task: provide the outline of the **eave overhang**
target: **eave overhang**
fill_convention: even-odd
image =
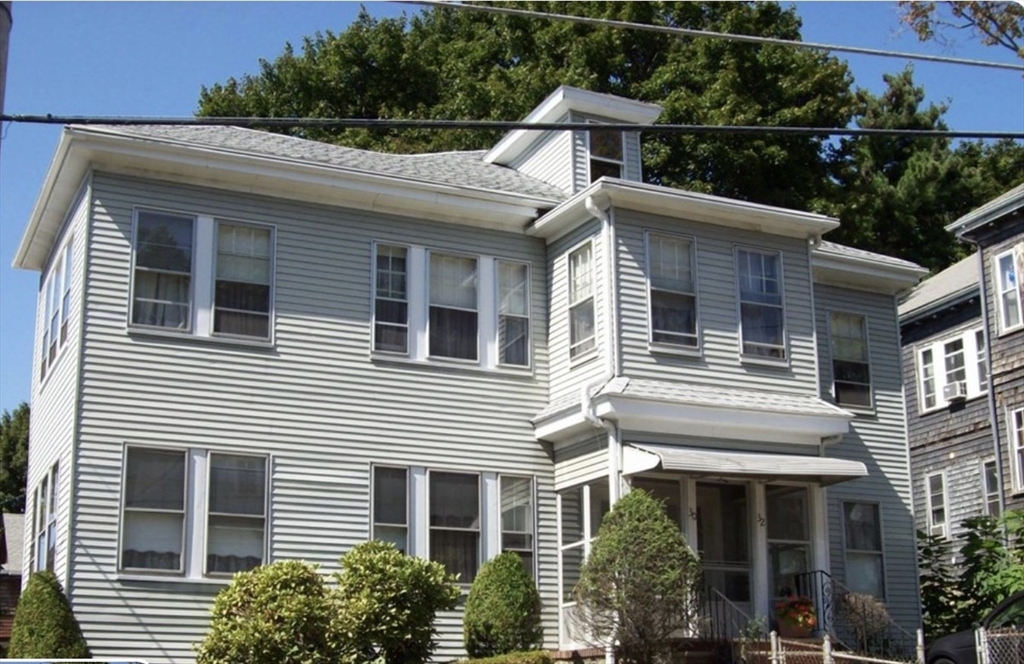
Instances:
[[[521,121],[526,124],[556,123],[570,111],[597,116],[624,123],[647,124],[653,123],[661,114],[663,108],[658,105],[561,85]],[[485,162],[507,165],[521,155],[542,132],[538,130],[516,129],[506,134],[484,157]]]
[[[946,230],[962,238],[972,238],[975,233],[991,223],[999,222],[1013,214],[1024,209],[1024,184],[1020,184],[996,198],[961,217],[946,227]]]
[[[812,253],[811,264],[814,283],[888,294],[893,295],[912,287],[929,274],[928,270],[919,266],[899,265],[872,260],[866,257],[822,253],[816,251]]]
[[[540,214],[558,204],[556,200],[472,187],[462,187],[299,160],[168,140],[125,135],[106,128],[73,126],[65,127],[13,261],[14,268],[42,270],[66,212],[84,176],[92,170],[164,180],[299,201],[340,206],[443,222],[457,223],[519,233]]]
[[[943,312],[971,302],[979,297],[980,292],[977,283],[970,286],[948,294],[941,298],[930,302],[925,306],[901,314],[899,320],[901,326],[912,324]]]
[[[648,184],[612,178],[601,178],[538,219],[527,229],[527,233],[553,242],[593,217],[586,207],[586,199],[592,196],[600,207],[609,206],[672,218],[689,220],[789,237],[814,238],[839,226],[839,220],[818,214],[793,210]]]

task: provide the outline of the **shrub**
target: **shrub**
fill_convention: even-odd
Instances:
[[[465,646],[470,657],[479,658],[531,650],[540,643],[542,636],[540,620],[540,597],[531,576],[526,571],[518,554],[514,552],[505,552],[485,563],[473,583],[465,606],[464,623],[464,634]]]
[[[197,648],[197,664],[235,664],[242,661],[251,664],[326,664],[335,660],[335,650],[329,631],[331,607],[325,582],[314,566],[298,561],[281,561],[235,575],[230,585],[218,593],[213,606],[210,630],[203,642]]]
[[[888,633],[891,620],[889,613],[885,604],[871,595],[853,592],[847,592],[840,595],[839,602],[839,614],[855,635],[855,646],[859,652],[874,652],[877,646],[884,646]]]
[[[334,633],[338,636],[342,662],[358,663],[376,661],[386,664],[414,664],[427,661],[436,646],[434,621],[437,611],[454,609],[460,594],[455,576],[447,573],[442,564],[403,554],[390,543],[371,541],[357,546],[341,558],[341,572],[335,574],[338,585],[334,598],[336,609],[332,624]]]
[[[18,603],[13,623],[10,643],[6,657],[15,658],[91,658],[91,654],[69,604],[54,574],[48,570],[31,575]]]
[[[650,664],[668,655],[671,635],[678,630],[691,628],[696,621],[698,604],[695,593],[700,575],[697,560],[687,545],[677,525],[668,518],[660,504],[642,490],[634,490],[618,502],[604,519],[589,557],[582,568],[576,594],[583,622],[595,637],[619,642],[619,655],[623,661],[638,664]]]
[[[549,651],[545,650],[536,650],[534,651],[516,652],[484,658],[474,658],[471,664],[553,664],[553,660]]]

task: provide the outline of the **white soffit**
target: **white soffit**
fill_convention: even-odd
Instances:
[[[869,475],[866,467],[862,462],[826,457],[722,451],[649,444],[629,444],[624,447],[623,475],[631,475],[657,469],[682,472],[692,476],[782,480],[797,480],[812,481],[825,485],[851,480]]]

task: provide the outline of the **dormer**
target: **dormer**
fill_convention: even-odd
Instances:
[[[509,167],[558,187],[568,195],[577,193],[602,176],[640,182],[642,178],[639,131],[600,130],[599,125],[609,123],[650,125],[661,115],[662,108],[657,105],[561,85],[522,121],[527,124],[595,124],[595,130],[544,130],[517,129],[506,134],[484,157],[484,161]]]

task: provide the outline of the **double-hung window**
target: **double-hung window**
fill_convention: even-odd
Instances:
[[[534,492],[532,479],[525,477],[518,477],[501,475],[499,479],[500,483],[501,545],[502,552],[513,551],[519,555],[524,567],[530,575],[534,577]]]
[[[374,351],[407,353],[409,340],[408,251],[407,247],[378,244],[376,248],[374,317],[375,321],[374,334]]]
[[[836,312],[831,312],[829,328],[831,340],[834,396],[836,403],[849,406],[870,407],[872,403],[869,350],[865,317],[861,315]]]
[[[130,445],[125,448],[119,569],[129,573],[168,573],[194,577],[206,575],[226,575],[255,568],[266,561],[267,504],[267,457],[258,455],[215,452],[197,449],[156,448]],[[192,511],[196,506],[188,497],[197,494],[205,496],[205,504],[200,512]],[[189,552],[202,553],[199,558]]]
[[[272,335],[273,259],[274,232],[271,227],[216,219],[210,217],[140,209],[136,211],[130,325],[139,329],[173,331],[203,337],[219,337],[261,341],[268,341]]]
[[[594,277],[592,245],[589,241],[568,255],[569,303],[569,325],[570,341],[569,352],[570,358],[577,358],[596,349]]]
[[[34,538],[33,562],[32,567],[33,571],[53,570],[55,561],[56,543],[56,511],[58,491],[58,465],[54,464],[47,474],[42,478],[33,494],[33,526],[32,533]]]
[[[920,386],[921,402],[925,410],[930,409],[935,407],[937,398],[936,389],[936,382],[933,351],[930,347],[921,351],[919,360],[921,384]]]
[[[393,543],[400,552],[409,553],[409,522],[407,489],[408,483],[408,470],[403,468],[375,466],[373,477],[373,496],[372,539]]]
[[[988,389],[988,384],[987,353],[985,342],[985,335],[984,330],[979,329],[975,333],[976,361],[976,367],[978,379],[979,390],[983,391]]]
[[[477,270],[478,262],[476,258],[430,251],[429,342],[429,356],[477,361],[479,349],[478,337]]]
[[[742,354],[747,356],[776,359],[786,359],[786,353],[781,258],[780,253],[741,248],[737,248],[736,257],[739,286],[740,322],[742,341]]]
[[[429,476],[429,541],[430,559],[443,564],[450,573],[457,574],[460,583],[472,583],[481,563],[481,515],[479,475],[438,471],[430,471]]]
[[[871,595],[879,599],[884,599],[885,590],[884,581],[884,562],[879,505],[875,503],[857,502],[844,502],[843,507],[847,573],[846,584],[852,591]]]
[[[981,396],[988,390],[987,354],[984,331],[976,328],[960,331],[935,341],[929,341],[917,348],[917,361],[919,396],[919,409],[924,412],[947,406],[952,403]]]
[[[506,261],[496,260],[498,288],[498,362],[502,365],[525,367],[529,366],[530,332],[529,293],[529,270],[526,264]]]
[[[948,536],[947,522],[948,518],[948,511],[946,500],[945,476],[942,472],[926,475],[926,492],[928,507],[927,514],[929,534],[944,537]]]
[[[945,367],[945,381],[946,385],[950,385],[965,382],[966,375],[963,340],[958,338],[945,343],[944,345]]]
[[[1009,413],[1009,448],[1013,489],[1014,493],[1024,492],[1024,408],[1013,410]]]
[[[1006,332],[1022,326],[1022,306],[1020,276],[1021,265],[1024,261],[1024,245],[1018,245],[1011,249],[995,257],[995,265],[997,296],[999,304],[999,313],[1000,331]]]
[[[649,283],[650,323],[650,339],[652,343],[676,345],[691,348],[698,348],[697,317],[697,303],[695,281],[694,241],[690,238],[648,232],[646,236]]]
[[[43,338],[41,348],[41,377],[45,378],[47,371],[54,362],[67,340],[70,314],[70,298],[72,267],[73,240],[69,240],[63,250],[58,256],[49,274],[43,283],[45,298],[45,311],[43,325]]]
[[[589,159],[589,181],[593,182],[602,177],[622,178],[624,165],[624,134],[620,131],[604,129],[590,129],[588,133]]]
[[[1001,514],[999,481],[996,462],[995,460],[989,460],[981,463],[981,469],[983,500],[983,513],[990,516],[997,517]]]

